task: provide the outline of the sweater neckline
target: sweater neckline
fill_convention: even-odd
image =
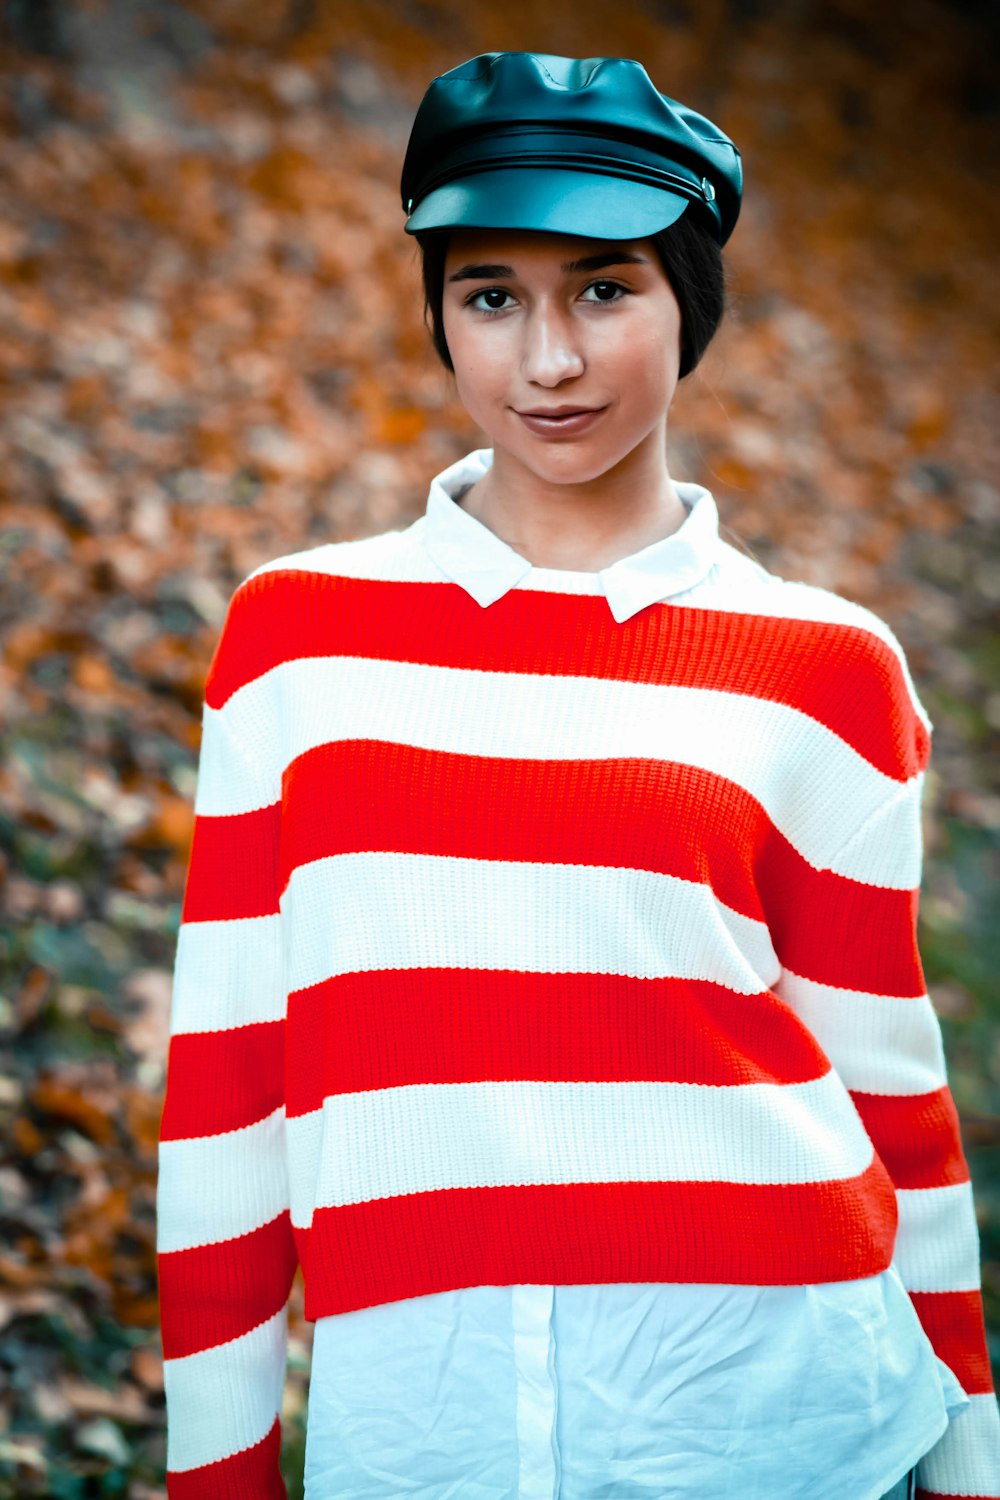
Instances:
[[[459,498],[492,466],[492,450],[482,448],[464,456],[432,479],[420,533],[424,546],[447,577],[465,589],[483,607],[488,607],[515,587],[538,588],[581,594],[604,593],[613,616],[620,624],[653,602],[664,601],[702,581],[717,559],[720,544],[717,507],[709,489],[690,481],[673,481],[688,515],[676,531],[599,570],[573,570],[535,566],[460,505]]]

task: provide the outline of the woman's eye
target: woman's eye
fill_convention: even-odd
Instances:
[[[474,294],[470,299],[470,304],[481,311],[494,312],[504,310],[506,299],[511,295],[506,291],[499,288],[488,288]],[[486,303],[484,307],[481,302],[480,298]]]
[[[604,280],[593,283],[585,289],[586,293],[593,292],[595,296],[594,300],[601,302],[612,302],[620,300],[622,295],[626,295],[625,289],[617,282]]]

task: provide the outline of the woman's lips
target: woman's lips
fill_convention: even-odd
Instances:
[[[566,437],[578,435],[592,427],[606,411],[607,407],[595,409],[569,409],[560,413],[516,412],[520,419],[530,431],[545,437]]]

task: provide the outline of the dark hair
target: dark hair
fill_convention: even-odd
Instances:
[[[694,215],[685,211],[673,225],[648,237],[654,245],[680,307],[682,322],[679,378],[683,378],[696,367],[720,324],[726,308],[726,274],[720,245]],[[420,245],[425,302],[425,317],[436,352],[447,369],[454,372],[445,337],[442,311],[445,261],[451,230],[435,230],[416,236]]]

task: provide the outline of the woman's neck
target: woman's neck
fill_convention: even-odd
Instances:
[[[536,567],[575,571],[597,571],[677,531],[688,514],[669,475],[662,441],[644,455],[634,453],[614,468],[586,482],[560,482],[542,477],[502,450],[495,450],[493,463],[485,475],[457,498],[459,504]]]

